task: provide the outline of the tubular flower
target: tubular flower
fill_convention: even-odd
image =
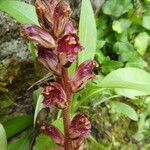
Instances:
[[[61,75],[61,67],[59,63],[59,61],[56,54],[53,53],[53,52],[46,49],[42,47],[38,46],[38,61],[42,64],[49,70],[53,72],[53,73],[57,75]]]
[[[54,13],[54,33],[57,38],[60,37],[64,30],[66,24],[69,20],[70,13],[71,11],[70,7],[68,3],[64,1],[60,1],[55,8]]]
[[[20,35],[36,43],[37,43],[46,48],[55,48],[56,45],[54,40],[50,34],[46,32],[42,29],[39,27],[35,25],[23,25],[22,27],[21,25],[20,31]]]
[[[75,34],[69,34],[62,37],[62,38],[58,40],[58,45],[57,49],[59,56],[60,62],[63,66],[64,65],[68,62],[72,62],[71,63],[75,61],[76,59],[77,61],[77,58],[78,52],[82,50],[84,48],[80,45],[79,41],[79,37]]]
[[[36,0],[35,4],[36,10],[36,11],[40,25],[45,29],[50,32],[51,32],[53,28],[54,20],[53,16],[54,14],[54,10],[57,4],[56,0]]]
[[[93,79],[95,76],[95,75],[92,70],[93,70],[94,67],[97,67],[97,65],[96,61],[92,60],[88,60],[86,61],[79,65],[79,66],[75,74],[72,78],[71,80],[72,90],[74,92],[76,92],[82,89],[85,85],[89,79]]]
[[[43,102],[47,107],[52,108],[50,107],[55,106],[61,109],[65,108],[66,107],[68,103],[67,102],[67,97],[65,92],[60,84],[56,82],[52,82],[54,83],[49,83],[44,89],[43,94],[44,98]]]
[[[51,138],[55,143],[60,145],[63,146],[64,144],[64,136],[61,132],[61,130],[60,132],[58,128],[57,130],[57,128],[53,126],[43,122],[40,126],[40,130],[45,134]]]
[[[79,138],[83,138],[87,137],[88,133],[89,134],[91,127],[90,121],[88,117],[84,114],[78,114],[72,119],[69,130],[70,134],[70,138],[75,139]]]

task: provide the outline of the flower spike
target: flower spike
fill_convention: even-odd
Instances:
[[[55,106],[61,109],[65,108],[68,104],[67,101],[67,97],[65,92],[60,84],[56,82],[52,82],[54,83],[49,83],[44,89],[43,94],[44,98],[43,102],[47,107],[52,108],[50,107]]]
[[[55,127],[44,122],[42,124],[41,122],[40,129],[41,131],[52,139],[55,143],[60,145],[63,146],[64,144],[64,135],[60,132],[62,131],[58,131],[60,130]]]
[[[51,35],[43,30],[43,29],[38,26],[34,25],[22,25],[20,28],[20,34],[21,36],[26,38],[31,41],[35,42],[36,44],[40,44],[42,46],[46,48],[54,48],[56,47],[55,42]]]
[[[95,76],[95,75],[92,70],[93,70],[93,68],[97,66],[97,65],[96,61],[92,60],[88,60],[79,65],[78,70],[77,68],[76,74],[72,77],[71,81],[72,89],[73,92],[76,92],[82,89],[85,85],[89,79],[93,79]]]

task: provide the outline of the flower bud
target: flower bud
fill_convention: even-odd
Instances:
[[[70,13],[71,10],[69,5],[68,3],[64,1],[60,1],[55,8],[54,13],[54,33],[57,38],[63,33],[65,26],[69,19]]]
[[[34,25],[22,25],[20,28],[20,35],[26,38],[31,41],[35,42],[36,44],[40,44],[42,46],[46,48],[55,48],[56,44],[55,46],[55,42],[51,35],[43,30],[43,29],[38,26]]]
[[[86,61],[79,65],[79,66],[75,74],[71,79],[71,84],[73,93],[74,92],[76,92],[82,89],[85,85],[89,79],[93,79],[95,76],[95,75],[92,70],[93,70],[93,68],[97,65],[96,61],[92,60],[88,60]]]
[[[56,54],[55,55],[53,51],[50,51],[40,46],[38,46],[38,61],[42,64],[49,70],[53,72],[53,73],[57,75],[61,75],[61,67],[59,63],[59,61]]]
[[[62,37],[62,38],[58,40],[58,45],[57,50],[60,56],[59,55],[60,62],[63,66],[64,65],[68,62],[72,62],[71,63],[75,61],[76,59],[77,61],[78,52],[82,50],[84,48],[80,45],[79,41],[79,37],[75,34],[69,34]]]
[[[54,10],[57,4],[56,0],[36,0],[35,4],[36,10],[40,25],[45,29],[50,32],[51,32],[53,27],[54,21],[53,14],[54,16]]]
[[[61,130],[60,132],[58,128],[57,130],[57,128],[53,126],[43,122],[40,126],[41,131],[52,139],[55,143],[60,145],[63,146],[64,144],[64,136],[61,132]]]
[[[47,107],[52,108],[50,107],[55,106],[61,109],[63,109],[68,105],[67,101],[67,97],[65,92],[60,84],[56,82],[52,82],[54,83],[50,83],[46,86],[45,87],[43,93],[44,98],[43,102]]]
[[[88,117],[84,114],[77,114],[72,120],[69,128],[70,138],[74,139],[83,137],[83,138],[87,137],[90,131],[91,127],[90,121]]]

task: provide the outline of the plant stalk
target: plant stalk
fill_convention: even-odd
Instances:
[[[62,73],[62,81],[63,87],[66,93],[67,97],[68,105],[63,111],[63,120],[64,126],[65,142],[65,150],[72,150],[72,145],[71,140],[69,136],[69,132],[70,118],[70,111],[71,105],[72,93],[71,88],[70,81],[68,73],[68,69],[67,68],[63,68]]]

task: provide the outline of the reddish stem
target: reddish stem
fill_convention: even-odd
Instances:
[[[71,105],[72,93],[71,88],[70,81],[68,73],[68,69],[67,68],[63,68],[62,75],[62,81],[63,87],[66,93],[67,97],[68,105],[63,111],[63,118],[64,126],[65,142],[65,150],[72,150],[72,146],[70,136],[69,138],[69,133],[70,117],[70,109]]]

